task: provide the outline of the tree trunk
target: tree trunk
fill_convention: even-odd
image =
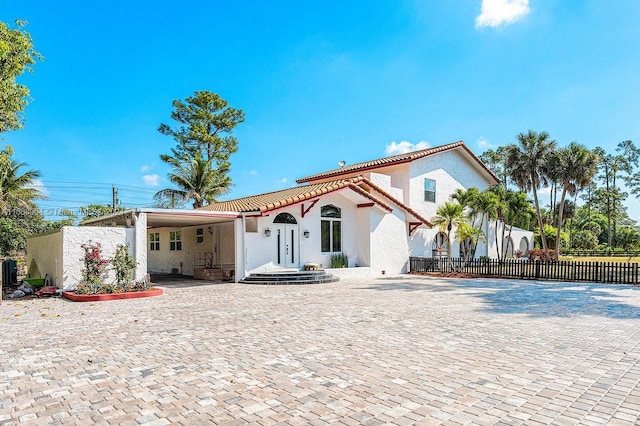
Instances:
[[[566,189],[563,184],[563,188],[559,207],[557,233],[556,237],[555,258],[556,260],[559,259],[560,251],[560,238],[563,220],[564,206],[564,202],[566,194]]]
[[[533,193],[537,216],[539,229],[540,229],[540,235],[541,239],[542,249],[547,253],[548,249],[546,238],[543,227],[541,215],[540,211],[539,202],[535,185],[533,187]]]

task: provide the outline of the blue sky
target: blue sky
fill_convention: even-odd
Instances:
[[[246,121],[235,130],[240,150],[232,156],[232,198],[294,186],[297,178],[336,167],[339,160],[356,163],[425,144],[435,146],[463,139],[478,155],[487,148],[514,142],[517,134],[530,129],[547,132],[563,146],[574,140],[591,148],[601,146],[610,151],[623,139],[640,143],[640,54],[640,2],[634,0],[601,1],[501,0],[277,1],[99,1],[0,0],[0,21],[26,20],[37,49],[46,59],[21,81],[29,86],[33,100],[26,110],[24,130],[3,134],[4,143],[13,145],[18,159],[39,170],[49,198],[41,203],[43,208],[75,208],[94,202],[111,203],[111,184],[118,186],[121,203],[128,207],[150,206],[154,192],[167,186],[167,168],[158,158],[175,144],[173,140],[156,132],[160,122],[170,124],[171,102],[205,89],[217,93],[246,113]],[[639,216],[633,200],[631,216]]]

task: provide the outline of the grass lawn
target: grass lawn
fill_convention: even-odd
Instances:
[[[611,256],[608,257],[604,256],[560,256],[560,260],[570,260],[580,262],[620,262],[624,263],[631,262],[640,262],[640,256],[630,257],[623,257],[619,256],[615,257]]]

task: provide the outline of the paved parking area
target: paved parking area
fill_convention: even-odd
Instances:
[[[292,286],[257,286],[229,284],[190,286],[186,283],[168,284],[164,295],[156,298],[77,304],[58,299],[5,301],[0,306],[0,424],[120,424],[124,425],[201,424],[499,424],[638,424],[640,405],[640,288],[625,286],[397,276],[380,279],[351,279],[328,285]]]

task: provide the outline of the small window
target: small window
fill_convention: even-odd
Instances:
[[[202,228],[197,228],[196,231],[196,243],[199,244],[203,244],[204,240],[204,229]]]
[[[153,251],[159,251],[160,249],[160,234],[156,232],[157,233],[151,233],[150,236],[150,250]]]
[[[435,204],[436,196],[435,198],[436,192],[436,184],[435,180],[425,178],[424,181],[424,200],[427,202],[434,202]]]
[[[170,246],[170,250],[173,251],[181,251],[182,247],[181,235],[181,231],[171,231],[169,240]]]

